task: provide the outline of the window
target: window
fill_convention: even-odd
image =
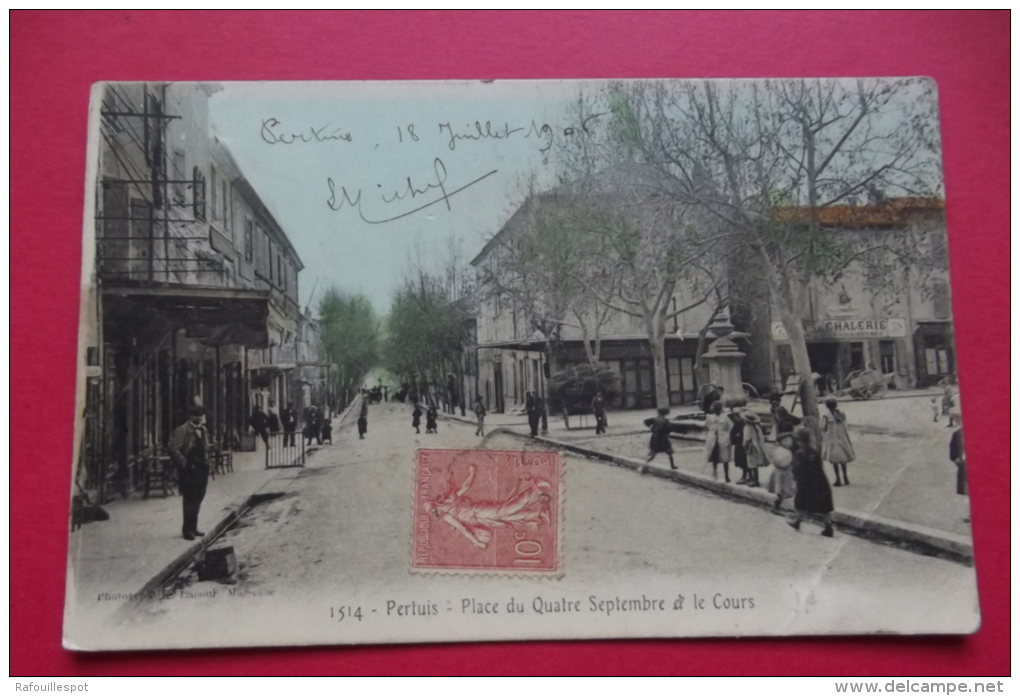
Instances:
[[[247,262],[252,263],[254,258],[254,232],[252,220],[246,218],[244,229],[244,255]]]
[[[941,231],[936,231],[931,234],[932,260],[934,265],[938,268],[944,270],[948,270],[948,253],[947,240],[945,234]]]
[[[286,289],[286,277],[284,271],[283,260],[281,255],[277,255],[277,283],[281,288]]]
[[[926,368],[929,375],[933,376],[945,374],[950,374],[952,370],[950,363],[950,356],[949,351],[945,348],[940,348],[930,347],[925,349]]]
[[[941,280],[937,280],[932,283],[933,301],[933,310],[935,319],[946,319],[950,318],[951,312],[950,304],[949,287],[948,282]]]
[[[879,343],[880,361],[880,369],[883,374],[888,374],[896,371],[895,342],[890,340],[884,340]]]
[[[682,388],[681,386],[680,361],[678,358],[670,358],[667,362],[667,366],[669,389],[670,392],[680,392]]]
[[[172,167],[173,192],[174,204],[183,205],[186,200],[185,187],[186,169],[185,154],[183,150],[175,149],[173,154]]]
[[[211,216],[213,220],[219,219],[218,198],[218,187],[217,174],[215,166],[210,166],[210,198]]]
[[[695,397],[694,360],[688,357],[681,358],[681,372],[682,382],[684,389],[684,400],[687,402],[693,401]]]
[[[225,229],[230,229],[230,209],[228,193],[228,185],[225,178],[221,177],[221,193],[222,217]]]
[[[193,168],[193,207],[194,217],[198,220],[206,220],[206,195],[205,176],[197,166]]]

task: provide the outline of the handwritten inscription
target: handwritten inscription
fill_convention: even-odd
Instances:
[[[410,216],[437,205],[444,205],[447,211],[452,211],[452,198],[499,172],[496,168],[468,179],[463,177],[448,184],[450,177],[446,163],[437,156],[432,163],[432,175],[425,181],[416,181],[408,175],[402,183],[390,188],[376,182],[379,196],[373,201],[361,186],[341,185],[327,176],[328,196],[325,201],[330,209],[337,212],[352,208],[363,222],[374,225],[384,224]],[[427,148],[430,142],[454,152],[461,145],[486,141],[496,144],[516,139],[533,142],[543,156],[550,151],[558,137],[570,138],[582,132],[590,134],[589,127],[606,113],[587,116],[580,124],[561,128],[533,119],[528,126],[510,123],[477,120],[466,124],[463,128],[450,121],[436,123],[436,130],[418,128],[413,121],[397,127],[394,145]],[[269,145],[299,146],[304,145],[334,146],[355,141],[355,135],[336,124],[336,119],[322,125],[302,125],[286,124],[277,117],[262,118],[259,133],[261,140]],[[381,142],[365,141],[363,135],[359,141],[377,151]]]
[[[275,118],[263,119],[260,134],[262,140],[271,145],[279,144],[288,145],[299,143],[337,141],[352,142],[352,135],[339,127],[334,127],[331,122],[319,127],[308,127],[295,132],[286,132],[281,122]]]
[[[382,224],[409,216],[441,203],[445,205],[448,210],[452,210],[451,198],[498,172],[494,169],[463,184],[450,191],[447,187],[448,172],[443,160],[437,157],[433,162],[433,175],[428,182],[415,183],[410,176],[406,177],[406,185],[393,190],[393,194],[381,193],[378,200],[384,205],[391,205],[399,202],[414,201],[422,197],[430,200],[394,215],[378,217],[366,215],[364,208],[365,197],[361,188],[354,189],[353,192],[342,186],[338,189],[332,178],[327,178],[329,193],[327,204],[333,211],[340,211],[347,207],[355,209],[362,220],[369,224]],[[382,185],[377,183],[377,188],[382,189]]]

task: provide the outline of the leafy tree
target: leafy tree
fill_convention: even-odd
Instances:
[[[380,348],[379,321],[370,303],[364,296],[345,293],[332,286],[327,289],[319,303],[319,319],[322,344],[327,360],[331,364],[329,377],[337,395],[351,393],[360,387],[365,376],[378,363]]]
[[[451,408],[458,402],[463,412],[468,396],[458,393],[462,382],[462,357],[467,336],[467,326],[473,310],[471,288],[460,260],[459,247],[452,243],[444,267],[436,272],[427,271],[420,262],[413,264],[402,285],[392,299],[383,351],[383,365],[403,381],[418,398],[436,402],[439,391],[447,389],[451,380],[456,390],[450,404]]]
[[[591,413],[591,402],[598,392],[602,392],[605,399],[610,402],[617,396],[619,388],[619,379],[614,371],[603,368],[583,364],[569,367],[552,375],[549,382],[549,407],[554,410],[562,411],[565,417],[569,414]]]

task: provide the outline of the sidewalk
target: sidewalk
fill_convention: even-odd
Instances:
[[[301,467],[266,469],[264,445],[257,440],[258,449],[253,452],[234,452],[232,472],[210,479],[199,519],[199,528],[207,533],[203,539],[189,542],[181,537],[182,499],[176,492],[165,498],[158,492],[143,500],[139,491],[124,499],[116,499],[102,507],[110,514],[110,520],[86,524],[69,536],[69,580],[78,591],[78,601],[96,601],[100,594],[125,595],[151,589],[181,564],[187,562],[221,531],[234,520],[253,495],[266,492],[275,482],[280,483],[298,476]],[[352,409],[348,409],[333,420],[335,431]],[[318,447],[313,445],[306,456],[313,456]],[[111,610],[121,602],[109,601]]]
[[[968,497],[955,494],[956,467],[948,460],[948,446],[952,431],[943,417],[933,423],[930,400],[933,395],[941,396],[941,390],[913,390],[889,393],[885,398],[867,401],[841,400],[840,407],[847,414],[850,434],[858,459],[848,466],[851,486],[833,488],[838,520],[861,531],[931,547],[965,559],[972,556]],[[670,471],[668,459],[662,454],[645,465],[649,435],[643,422],[653,411],[610,411],[608,434],[595,436],[594,427],[566,429],[561,418],[550,419],[547,443],[646,473],[711,490],[715,494],[761,504],[774,500],[766,488],[771,471],[768,467],[761,472],[761,488],[753,489],[724,483],[720,467],[718,482],[713,479],[711,466],[707,465],[701,435],[672,440],[679,472]],[[525,419],[498,414],[486,418],[487,427],[502,427],[522,437],[530,433]],[[671,417],[693,410],[691,406],[671,409]],[[735,482],[740,474],[731,467],[731,479]],[[832,469],[826,464],[826,473],[832,481]]]

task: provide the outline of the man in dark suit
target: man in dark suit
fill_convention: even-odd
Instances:
[[[254,405],[252,409],[252,413],[249,419],[249,424],[253,431],[262,438],[268,449],[269,442],[269,421],[268,417],[261,409],[258,405]]]
[[[280,417],[285,434],[284,439],[284,447],[295,447],[295,432],[298,419],[296,411],[292,403],[288,402]]]
[[[178,467],[180,488],[183,502],[183,521],[182,532],[183,538],[190,541],[205,534],[198,529],[199,510],[206,492],[210,470],[208,459],[209,443],[208,434],[204,423],[205,409],[197,404],[189,407],[189,419],[174,431],[168,449],[171,457]]]

